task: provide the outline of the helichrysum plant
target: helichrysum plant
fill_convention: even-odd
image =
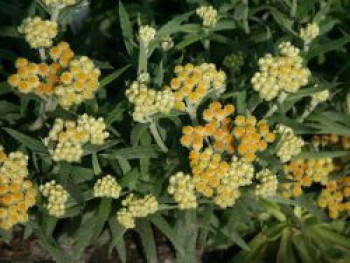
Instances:
[[[118,12],[113,12],[116,2],[73,0],[36,0],[24,11],[25,4],[15,0],[5,4],[23,12],[15,17],[4,11],[0,19],[7,26],[2,26],[1,73],[5,81],[0,84],[0,145],[0,178],[0,238],[9,244],[12,237],[33,235],[56,262],[80,262],[87,247],[109,245],[110,253],[115,247],[122,262],[128,262],[125,243],[143,245],[139,250],[146,262],[160,262],[154,240],[165,240],[178,263],[199,262],[203,253],[236,245],[243,249],[231,259],[218,257],[215,261],[250,262],[258,260],[266,262],[329,262],[335,256],[349,258],[349,241],[343,234],[350,212],[349,158],[350,140],[348,73],[350,31],[346,22],[347,12],[338,1],[246,1],[185,1],[173,8],[173,1],[148,1],[118,2]]]

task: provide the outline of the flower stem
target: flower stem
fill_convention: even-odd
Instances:
[[[150,130],[157,144],[163,152],[167,152],[168,150],[168,149],[164,143],[161,137],[154,121],[151,121],[150,126]]]
[[[317,104],[310,104],[305,110],[298,120],[300,123],[304,122],[305,119],[312,113],[315,108],[316,108]]]
[[[279,97],[277,101],[277,103],[273,104],[273,105],[267,113],[266,112],[265,118],[272,116],[276,111],[278,108],[278,104],[280,105],[284,102],[287,97],[287,93],[283,92],[282,92]]]

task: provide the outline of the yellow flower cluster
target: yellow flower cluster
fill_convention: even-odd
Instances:
[[[0,229],[8,230],[16,224],[28,221],[28,209],[36,204],[36,193],[35,189],[30,181],[26,179],[28,172],[27,165],[28,157],[19,151],[10,153],[9,155],[6,154],[2,146],[0,146]]]
[[[179,204],[179,208],[180,210],[189,209],[193,209],[197,207],[197,201],[194,182],[193,183],[193,178],[189,175],[182,172],[178,172],[170,178],[169,182],[170,184],[168,187],[168,193],[174,197],[175,201]]]
[[[235,118],[234,125],[233,133],[239,143],[237,149],[238,153],[243,157],[249,162],[252,162],[256,160],[258,152],[265,151],[269,143],[273,143],[276,137],[274,133],[270,132],[269,126],[268,126],[266,121],[264,120],[257,121],[256,117],[251,115],[247,117],[241,116],[243,115],[239,115]]]
[[[203,26],[208,28],[212,28],[216,26],[218,19],[218,13],[216,9],[212,6],[201,6],[196,9],[196,13],[202,20]]]
[[[152,26],[144,25],[146,26],[141,26],[139,29],[139,39],[140,43],[147,47],[151,41],[153,41],[155,37],[157,32],[155,28],[151,27]]]
[[[212,141],[212,146],[215,151],[220,152],[225,151],[232,154],[234,152],[233,143],[233,137],[231,133],[231,119],[229,116],[233,114],[235,110],[234,106],[230,104],[224,106],[216,101],[211,103],[208,109],[203,112],[203,119],[207,122],[205,126],[187,126],[183,127],[183,135],[181,139],[181,144],[186,147],[193,150],[198,152],[198,151],[202,150],[205,141],[210,142],[210,138]]]
[[[95,118],[86,114],[79,116],[77,122],[71,121],[65,121],[61,119],[56,119],[54,124],[49,133],[48,137],[44,138],[44,144],[49,148],[49,152],[54,160],[55,161],[79,162],[83,154],[83,145],[89,142],[96,145],[101,145],[105,143],[105,139],[108,138],[109,134],[106,129],[103,118]]]
[[[174,91],[175,101],[175,109],[182,111],[186,111],[190,114],[195,114],[196,109],[206,95],[214,93],[214,94],[219,95],[225,91],[226,87],[225,80],[226,82],[226,74],[222,71],[217,71],[215,64],[202,63],[199,67],[189,63],[184,66],[176,66],[174,71],[176,75],[170,82],[170,85],[164,87],[165,90],[170,89]]]
[[[68,6],[75,5],[77,2],[77,0],[43,0],[43,3],[47,6],[53,9],[59,9],[64,8]]]
[[[233,119],[232,115],[235,111],[234,105],[230,104],[224,106],[220,103],[214,100],[203,113],[203,118],[207,124],[200,126],[184,126],[181,140],[181,144],[190,150],[189,159],[196,191],[209,198],[213,198],[213,202],[222,208],[233,206],[236,200],[240,195],[239,187],[252,184],[254,175],[254,168],[251,163],[257,159],[257,152],[266,150],[267,146],[275,140],[275,134],[270,131],[266,121],[259,121],[253,116],[244,117],[240,115]],[[227,158],[231,159],[235,151],[235,144],[237,147],[237,153],[240,158],[234,157],[228,162]]]
[[[284,165],[284,171],[286,179],[293,182],[287,182],[282,184],[282,194],[285,198],[296,197],[300,196],[303,192],[302,187],[307,187],[311,186],[313,182],[319,183],[325,185],[328,181],[329,174],[333,171],[335,167],[331,158],[326,158],[316,159],[311,158],[307,159],[301,159],[293,161],[288,164]]]
[[[258,196],[265,197],[272,197],[276,195],[278,184],[277,176],[273,172],[268,169],[264,169],[262,170],[256,174],[256,178],[260,183],[256,186],[255,190],[255,194]]]
[[[57,183],[53,180],[49,182],[48,182],[43,185],[39,185],[41,186],[39,188],[43,196],[47,198],[48,204],[47,202],[46,208],[49,214],[53,216],[58,217],[64,216],[66,209],[66,203],[68,199],[69,195],[67,191],[63,188],[63,186]]]
[[[330,94],[329,90],[322,90],[324,91],[317,92],[312,95],[311,100],[311,105],[314,106],[318,105],[320,103],[324,102],[328,100],[330,96]]]
[[[120,195],[122,189],[115,179],[115,178],[110,175],[105,176],[105,177],[98,179],[94,186],[94,196],[97,197],[110,197],[116,199],[118,199]]]
[[[278,147],[277,155],[280,159],[282,163],[284,163],[290,161],[292,157],[298,155],[301,151],[301,150],[305,143],[303,139],[300,137],[295,135],[292,129],[289,127],[283,125],[279,125],[276,132],[280,134],[281,136]]]
[[[329,212],[329,216],[333,219],[336,219],[339,215],[340,212],[348,212],[350,215],[350,176],[345,176],[345,177],[330,181],[326,184],[326,188],[322,190],[322,191],[318,199],[318,205],[323,208],[328,208]]]
[[[299,34],[301,38],[305,43],[307,45],[313,41],[311,40],[313,40],[319,35],[320,31],[319,27],[317,23],[309,23],[305,28],[301,28]]]
[[[173,93],[169,90],[157,91],[153,89],[148,88],[148,85],[139,81],[134,81],[131,85],[129,89],[126,90],[126,95],[129,101],[134,104],[133,119],[137,122],[145,123],[147,122],[151,122],[151,116],[157,113],[169,114],[174,107],[175,100]]]
[[[51,47],[53,43],[53,39],[57,36],[57,29],[58,27],[57,22],[48,20],[43,20],[39,17],[29,17],[24,20],[22,24],[18,29],[20,33],[24,34],[26,40],[30,47],[35,49],[40,48],[44,48]]]
[[[99,82],[100,70],[96,68],[92,60],[85,56],[81,56],[83,57],[76,58],[71,61],[68,68],[60,76],[60,85],[57,86],[55,90],[55,95],[59,98],[59,103],[63,108],[68,109],[75,105],[79,105],[83,101],[92,99],[97,91],[99,87]]]
[[[148,195],[143,198],[137,198],[132,193],[128,195],[126,199],[122,201],[123,208],[120,209],[117,213],[117,218],[118,222],[126,228],[135,228],[135,219],[140,218],[146,217],[151,214],[154,214],[158,209],[158,202],[154,196]]]
[[[259,72],[255,73],[251,80],[254,90],[258,92],[261,98],[267,101],[270,101],[277,97],[282,92],[296,93],[300,87],[306,85],[310,75],[310,70],[303,65],[303,58],[299,55],[300,51],[297,47],[292,46],[290,42],[284,42],[279,45],[279,56],[273,56],[270,54],[265,55],[264,57],[259,59]]]
[[[252,184],[254,174],[254,167],[248,162],[244,158],[239,159],[235,157],[233,157],[229,168],[222,178],[220,179],[220,183],[216,190],[217,190],[216,195],[213,200],[216,205],[223,209],[228,207],[232,207],[235,203],[236,200],[240,197],[241,193],[238,187],[245,186]]]
[[[15,64],[17,72],[8,78],[8,82],[11,86],[16,88],[22,93],[26,94],[31,92],[41,96],[56,96],[60,105],[67,109],[74,105],[78,105],[84,100],[92,99],[99,86],[99,81],[100,71],[95,67],[93,62],[87,57],[74,58],[74,53],[66,42],[62,42],[51,48],[49,54],[52,61],[50,64],[43,62],[39,64],[31,62],[24,58],[18,58]]]
[[[315,148],[324,148],[324,147],[332,145],[337,146],[344,150],[346,150],[350,149],[350,137],[344,136],[339,136],[335,134],[331,134],[327,135],[328,134],[324,134],[322,135],[314,135],[312,139],[312,142]]]

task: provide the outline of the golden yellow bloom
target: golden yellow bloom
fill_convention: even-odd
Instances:
[[[347,176],[330,181],[326,184],[326,188],[322,189],[321,193],[318,198],[318,205],[322,208],[328,208],[330,218],[335,219],[343,212],[346,212],[349,216],[350,207],[350,203],[349,199],[350,193],[350,176]]]
[[[83,154],[83,145],[89,142],[95,145],[102,145],[109,136],[109,134],[106,130],[106,126],[103,118],[95,118],[86,114],[78,116],[77,122],[71,121],[65,121],[61,119],[56,119],[54,124],[49,133],[48,137],[44,138],[44,144],[49,148],[49,152],[54,160],[55,161],[79,162]]]
[[[51,63],[43,62],[39,64],[33,63],[24,58],[17,59],[16,63],[17,72],[8,78],[8,82],[12,87],[16,88],[23,93],[33,93],[39,96],[55,96],[62,107],[68,109],[86,100],[92,99],[99,86],[99,80],[100,72],[89,58],[85,57],[74,57],[74,52],[70,49],[69,44],[65,42],[61,42],[56,46],[52,47],[49,52]]]
[[[138,218],[142,218],[154,213],[158,210],[158,202],[154,196],[148,195],[143,198],[137,198],[131,192],[127,197],[122,203],[123,207],[118,211],[116,216],[119,223],[126,228],[135,228],[135,220]]]
[[[39,17],[28,17],[23,21],[22,25],[18,28],[20,33],[24,34],[27,41],[31,48],[44,48],[51,47],[53,43],[53,39],[57,36],[57,31],[58,25],[56,21],[43,20]]]
[[[270,101],[277,97],[282,91],[290,93],[294,93],[299,90],[299,88],[307,84],[310,74],[309,69],[303,65],[303,58],[299,55],[300,51],[297,47],[292,46],[290,42],[284,42],[279,45],[279,56],[273,56],[270,54],[265,55],[264,57],[259,59],[259,72],[255,73],[251,81],[254,90],[258,92],[260,97],[266,101]]]
[[[222,71],[218,71],[214,64],[203,63],[197,67],[192,64],[188,64],[184,66],[176,66],[174,73],[177,75],[170,82],[170,86],[165,86],[164,89],[170,89],[174,91],[175,99],[175,108],[180,111],[186,111],[189,113],[193,113],[198,106],[202,101],[203,98],[209,93],[215,93],[216,95],[220,95],[225,91],[226,87],[225,80],[226,82],[226,74]]]
[[[16,224],[26,222],[28,219],[28,212],[29,208],[35,205],[36,199],[36,192],[34,187],[30,181],[25,178],[28,176],[27,162],[29,157],[20,152],[13,152],[8,155],[5,154],[1,145],[0,147],[0,158],[3,157],[0,161],[0,173],[1,177],[0,184],[0,228],[8,230]]]
[[[294,161],[292,161],[284,166],[284,171],[286,179],[292,181],[291,183],[286,183],[284,191],[289,192],[289,196],[293,196],[297,197],[302,194],[302,187],[307,187],[311,186],[313,182],[319,183],[323,185],[327,184],[329,180],[329,175],[334,169],[334,165],[332,159],[328,158],[318,159],[308,158],[310,159],[301,159]]]
[[[179,209],[183,210],[184,209],[192,209],[197,207],[197,200],[195,190],[195,186],[193,180],[193,178],[189,175],[182,172],[179,172],[172,176],[171,175],[170,181],[169,179],[170,184],[168,187],[168,193],[173,196],[175,200],[179,205]]]
[[[55,183],[57,182],[53,180],[44,184],[39,187],[41,192],[43,196],[47,198],[48,203],[46,205],[47,210],[49,214],[56,217],[60,217],[64,215],[66,210],[66,203],[68,199],[69,195],[67,191],[63,188],[63,186],[57,183]]]

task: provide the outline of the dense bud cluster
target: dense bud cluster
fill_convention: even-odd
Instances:
[[[56,119],[54,124],[48,135],[44,140],[44,144],[49,148],[49,151],[54,161],[80,162],[83,153],[83,145],[89,142],[96,145],[101,145],[105,143],[105,139],[108,138],[109,134],[106,130],[106,126],[104,122],[103,118],[95,118],[86,114],[79,116],[77,122],[71,121],[65,121],[61,119]]]
[[[55,9],[59,9],[64,8],[68,6],[74,5],[76,4],[78,0],[42,0],[44,4],[50,8]]]
[[[169,90],[157,91],[148,87],[148,85],[139,81],[134,81],[126,91],[126,95],[129,101],[134,104],[133,120],[144,123],[146,122],[150,122],[152,115],[158,113],[169,114],[172,109],[173,109],[175,101],[173,93]]]
[[[347,212],[350,216],[350,176],[346,176],[344,177],[330,181],[326,184],[326,188],[323,189],[318,199],[318,205],[323,208],[328,208],[329,216],[333,219],[337,218],[341,212]]]
[[[303,58],[299,55],[300,51],[299,49],[291,45],[290,42],[284,42],[279,45],[279,56],[273,56],[270,54],[265,55],[264,57],[259,59],[259,72],[255,73],[251,80],[254,90],[258,92],[261,98],[267,101],[270,101],[277,97],[281,92],[296,93],[302,86],[307,85],[310,74],[310,70],[303,65]]]
[[[28,221],[28,209],[36,204],[36,192],[34,187],[30,181],[25,178],[28,176],[28,171],[27,167],[28,157],[19,151],[11,153],[7,155],[4,151],[3,147],[0,144],[0,229],[8,230],[16,224]]]
[[[262,170],[256,174],[256,178],[260,183],[256,186],[255,190],[255,194],[258,196],[265,197],[272,197],[276,195],[278,184],[277,176],[273,172],[268,169],[264,169]]]
[[[292,157],[298,155],[301,151],[301,150],[305,143],[303,139],[302,138],[295,135],[292,129],[288,127],[283,125],[279,125],[277,129],[277,134],[278,132],[281,136],[277,153],[277,155],[280,159],[282,163],[284,163],[290,161]]]
[[[229,55],[224,58],[223,65],[229,69],[234,73],[238,73],[240,72],[242,67],[244,64],[244,60],[243,55],[239,54],[232,54],[230,55]]]
[[[213,102],[203,113],[203,118],[207,123],[203,126],[183,126],[183,135],[181,139],[181,144],[186,147],[195,151],[199,151],[203,148],[205,140],[210,140],[212,143],[213,149],[219,152],[225,151],[229,153],[234,153],[233,142],[233,137],[230,130],[231,120],[229,116],[233,114],[235,110],[234,106],[230,104],[224,106],[217,102]]]
[[[225,174],[220,180],[220,184],[217,188],[217,194],[214,199],[215,204],[222,208],[232,207],[241,194],[239,188],[239,187],[244,186],[251,185],[254,175],[254,167],[248,162],[244,159],[237,159],[235,156],[232,160],[229,168]]]
[[[196,14],[202,19],[202,23],[204,27],[211,28],[215,27],[217,23],[218,19],[218,13],[216,9],[212,6],[201,6],[196,9]]]
[[[46,208],[49,214],[53,216],[58,217],[64,216],[66,209],[66,203],[68,199],[69,195],[67,191],[63,188],[63,186],[57,183],[55,183],[57,182],[53,180],[51,181],[39,186],[39,188],[43,196],[47,198],[47,201]]]
[[[305,28],[301,28],[299,34],[301,38],[305,43],[307,45],[310,43],[319,35],[320,31],[319,27],[317,23],[309,23]]]
[[[303,192],[302,187],[310,187],[314,181],[315,182],[324,185],[329,181],[329,174],[335,169],[332,159],[328,158],[324,158],[318,159],[308,158],[310,159],[301,159],[293,161],[288,164],[284,165],[284,171],[286,179],[293,182],[287,182],[282,184],[282,195],[287,198],[300,196]]]
[[[233,132],[238,142],[238,145],[237,149],[238,153],[248,161],[251,162],[255,161],[257,157],[257,153],[267,150],[268,144],[274,142],[275,138],[275,134],[271,132],[267,124],[266,120],[257,121],[256,117],[252,115],[245,117],[239,114],[235,119],[234,123],[235,125]]]
[[[20,33],[24,34],[26,40],[30,47],[35,49],[40,48],[44,48],[51,47],[53,43],[53,39],[57,36],[57,29],[58,27],[57,22],[48,20],[43,20],[39,17],[29,17],[24,20],[22,24],[18,29]]]
[[[350,149],[350,137],[344,136],[339,136],[335,134],[331,134],[327,135],[328,134],[325,134],[321,135],[314,135],[312,139],[312,142],[316,149],[317,148],[322,148],[333,145],[334,146],[338,146],[342,149],[346,150]]]
[[[148,195],[143,198],[138,198],[133,195],[135,194],[129,194],[126,199],[122,201],[123,208],[120,209],[117,213],[117,218],[118,222],[126,228],[135,228],[135,219],[140,218],[147,217],[148,215],[153,214],[158,210],[158,203],[155,197],[151,195]]]
[[[169,86],[164,87],[165,90],[171,89],[174,93],[175,99],[175,109],[182,111],[186,111],[191,114],[193,113],[206,95],[214,93],[218,96],[224,92],[226,88],[226,74],[222,71],[218,71],[214,64],[203,63],[199,66],[195,66],[190,63],[184,66],[176,66],[174,71],[176,75],[170,82]]]
[[[83,101],[92,99],[99,87],[99,82],[100,70],[96,68],[93,61],[85,56],[81,56],[83,57],[76,58],[71,61],[67,70],[60,75],[60,85],[56,86],[55,93],[59,99],[59,103],[63,108],[68,109],[75,105],[79,105]]]
[[[115,199],[119,199],[120,193],[122,189],[115,179],[115,178],[110,175],[107,175],[102,178],[98,179],[94,186],[94,196],[97,197],[110,197]]]
[[[173,39],[169,36],[167,37],[166,37],[162,40],[161,45],[162,50],[165,52],[166,52],[173,48],[174,47],[174,43]]]
[[[157,32],[155,28],[151,27],[152,26],[144,25],[146,26],[141,26],[139,29],[139,39],[140,43],[146,47],[148,46],[150,42],[154,40],[155,37]]]
[[[51,63],[43,62],[39,64],[31,62],[24,58],[17,59],[16,64],[17,72],[8,78],[8,83],[13,87],[17,88],[20,92],[25,94],[30,93],[34,93],[40,96],[56,96],[59,104],[66,109],[79,104],[83,101],[93,98],[99,86],[99,82],[100,70],[95,67],[93,62],[87,57],[74,58],[74,53],[66,42],[61,42],[56,46],[52,47],[49,52]]]
[[[178,172],[170,178],[169,182],[170,184],[168,188],[168,193],[173,196],[175,200],[179,205],[179,209],[183,210],[186,209],[193,209],[197,207],[197,200],[195,190],[195,186],[193,180],[191,176],[182,172]]]
[[[311,103],[312,107],[314,104],[315,106],[319,104],[320,103],[324,102],[328,100],[330,96],[330,94],[329,90],[322,90],[324,91],[317,92],[312,95],[311,99]]]

